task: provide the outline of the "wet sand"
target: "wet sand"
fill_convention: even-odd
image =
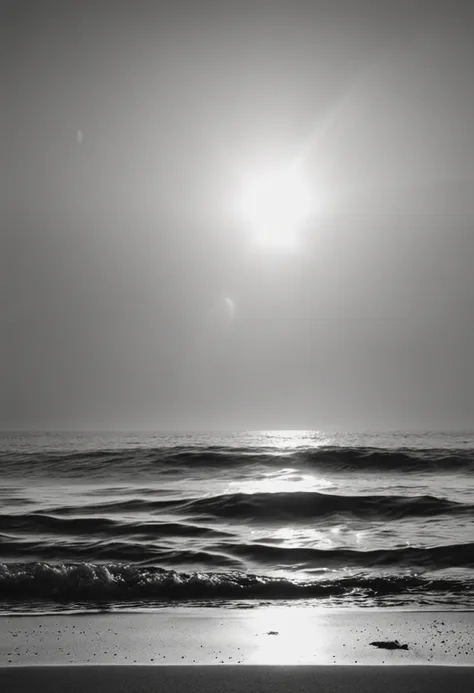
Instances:
[[[53,666],[35,667],[31,666],[0,668],[0,690],[30,693],[38,688],[45,693],[84,693],[150,693],[155,692],[198,693],[249,693],[254,690],[263,693],[324,693],[370,693],[383,690],[387,693],[398,693],[405,691],[420,693],[444,693],[449,690],[454,690],[458,693],[471,693],[474,685],[474,667],[404,666],[297,666],[290,667],[272,666],[236,666],[226,667],[204,666]]]

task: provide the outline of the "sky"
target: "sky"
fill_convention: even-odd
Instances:
[[[474,422],[474,193],[474,9],[471,2],[245,1],[110,2],[27,0],[1,3],[0,37],[3,91],[2,135],[6,177],[2,206],[2,262],[1,428],[172,429],[335,429],[340,430],[469,429]],[[297,163],[312,198],[311,212],[299,226],[295,248],[260,245],[238,206],[247,182],[262,171],[277,171]]]

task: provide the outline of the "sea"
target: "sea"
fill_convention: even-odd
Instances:
[[[27,613],[144,611],[188,605],[249,608],[265,605],[306,605],[316,608],[381,608],[463,610],[474,609],[474,433],[326,433],[322,431],[262,431],[230,433],[58,432],[3,432],[0,436],[0,613]]]

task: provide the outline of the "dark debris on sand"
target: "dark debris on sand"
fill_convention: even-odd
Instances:
[[[402,644],[397,640],[392,641],[374,641],[370,643],[370,645],[381,649],[395,650],[396,649],[405,650],[409,649],[407,644]]]

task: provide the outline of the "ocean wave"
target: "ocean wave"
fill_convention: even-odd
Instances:
[[[160,541],[137,541],[113,539],[102,540],[74,538],[60,544],[54,537],[22,538],[1,534],[0,539],[0,553],[4,559],[20,560],[102,562],[134,563],[138,565],[159,565],[175,568],[183,566],[242,569],[256,564],[266,569],[285,569],[293,571],[305,571],[317,569],[390,568],[396,569],[420,569],[433,571],[448,568],[474,568],[474,543],[452,544],[432,546],[407,546],[366,550],[360,550],[343,547],[331,548],[322,548],[268,544],[263,541],[236,541],[231,539],[206,545],[191,546],[177,542],[171,543],[164,538]]]
[[[26,472],[44,475],[74,477],[103,478],[110,475],[110,471],[139,476],[197,470],[213,474],[216,468],[223,473],[227,468],[252,467],[290,467],[321,470],[330,473],[348,472],[407,473],[441,473],[460,472],[474,475],[474,449],[403,448],[347,447],[342,446],[304,447],[283,451],[277,448],[233,447],[225,446],[187,447],[179,445],[171,447],[101,450],[82,452],[14,452],[6,450],[0,452],[3,473],[12,476]]]
[[[407,517],[431,517],[442,515],[474,517],[474,505],[428,495],[417,496],[377,495],[347,495],[322,493],[314,491],[294,491],[290,492],[248,493],[230,493],[194,498],[184,498],[171,500],[137,499],[128,500],[118,499],[101,503],[62,506],[39,510],[23,517],[60,516],[81,516],[107,514],[119,515],[130,512],[152,514],[162,513],[200,517],[208,517],[275,522],[302,521],[323,519],[335,515],[348,515],[362,519],[383,520],[398,520]],[[3,514],[0,518],[0,529],[3,522],[8,523],[7,516]],[[55,520],[38,520],[38,522],[54,524]],[[84,528],[94,523],[84,519]]]
[[[342,548],[334,549],[325,549],[268,545],[258,542],[254,543],[226,545],[225,549],[240,558],[267,566],[287,567],[303,569],[326,568],[338,569],[351,568],[373,568],[388,567],[398,569],[413,569],[436,570],[448,568],[474,568],[474,543],[453,544],[430,547],[400,547],[388,549],[358,550]]]
[[[27,514],[0,514],[0,531],[15,532],[23,532],[32,535],[45,533],[69,536],[76,534],[105,537],[127,536],[133,538],[190,537],[219,538],[233,536],[230,532],[183,522],[149,521],[119,521],[111,518],[95,516],[83,517],[57,517],[53,515],[40,513],[29,513]]]
[[[262,599],[266,600],[347,597],[358,595],[373,599],[394,595],[407,595],[411,593],[432,594],[439,593],[453,595],[461,593],[465,596],[474,593],[474,582],[458,579],[438,579],[424,576],[406,575],[369,576],[357,575],[328,579],[295,580],[282,577],[272,577],[240,572],[206,573],[185,573],[157,568],[148,568],[131,565],[87,563],[52,563],[33,562],[0,564],[0,600],[18,600],[39,599],[61,602],[102,602],[148,600],[182,601],[197,599]]]
[[[6,535],[0,535],[0,554],[4,559],[52,561],[60,561],[103,562],[110,561],[140,565],[165,565],[170,567],[190,565],[194,567],[205,566],[212,568],[221,568],[242,569],[244,560],[231,554],[225,547],[206,548],[206,547],[189,548],[176,544],[172,545],[168,542],[136,542],[116,539],[102,540],[71,538],[61,544],[53,538],[40,537],[36,539],[30,537],[22,538]]]
[[[334,515],[346,514],[367,519],[400,519],[404,517],[427,517],[442,514],[474,515],[474,505],[461,503],[431,496],[361,495],[357,496],[321,493],[312,491],[298,492],[247,493],[226,494],[183,501],[180,509],[184,509],[189,513],[212,515],[227,518],[237,518],[281,521],[318,519]]]
[[[110,514],[116,514],[142,512],[153,513],[167,511],[183,505],[184,500],[150,500],[138,498],[134,498],[129,500],[119,499],[104,502],[92,503],[83,503],[79,506],[70,504],[70,505],[44,509],[36,511],[36,515],[57,515],[61,516],[74,515],[84,515],[91,514],[95,516],[101,513]]]

